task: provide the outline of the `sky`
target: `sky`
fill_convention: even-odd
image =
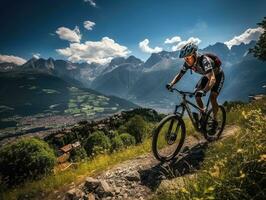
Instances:
[[[174,0],[61,0],[1,0],[0,15],[0,60],[16,60],[22,63],[33,57],[64,59],[74,62],[94,62],[102,64],[108,63],[113,58],[119,56],[125,57],[133,55],[145,61],[153,53],[163,50],[171,51],[180,49],[187,41],[192,41],[198,44],[200,49],[220,41],[229,46],[258,38],[262,31],[257,25],[266,15],[266,0],[260,0],[192,0],[188,1]]]

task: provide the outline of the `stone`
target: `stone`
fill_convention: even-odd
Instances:
[[[128,198],[128,194],[126,193],[124,194],[123,195],[123,199],[127,199]]]
[[[112,189],[105,180],[101,180],[99,185],[98,186],[95,190],[95,192],[98,196],[102,198],[105,197],[109,196],[113,196]]]
[[[91,177],[87,177],[84,185],[87,191],[92,192],[100,185],[100,181]]]
[[[121,188],[120,187],[116,187],[114,191],[115,191],[115,194],[119,194],[121,190]]]
[[[82,198],[84,198],[82,197],[86,194],[84,192],[79,189],[75,188],[74,188],[70,190],[69,190],[66,195],[66,200],[78,200]]]
[[[126,179],[130,181],[140,181],[140,176],[138,172],[136,171],[132,171],[134,172],[131,172],[126,175]]]
[[[89,193],[87,197],[87,200],[95,200],[95,197],[93,193]]]

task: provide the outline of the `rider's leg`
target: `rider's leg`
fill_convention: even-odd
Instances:
[[[219,108],[217,100],[218,94],[217,92],[211,91],[210,97],[211,105],[212,103],[213,113],[213,117],[215,121],[217,119],[217,115],[218,109]]]
[[[208,81],[208,78],[204,76],[198,81],[198,82],[195,87],[196,92],[198,90],[199,90],[203,89],[206,85]],[[195,97],[197,104],[201,109],[201,115],[203,111],[204,113],[204,105],[202,101],[201,96],[195,96]]]

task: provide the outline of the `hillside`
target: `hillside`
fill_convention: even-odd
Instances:
[[[138,107],[138,106],[130,102],[120,98],[112,96],[107,96],[91,89],[77,87],[80,85],[69,82],[67,82],[56,76],[48,73],[34,70],[21,71],[4,72],[0,73],[0,91],[1,95],[0,104],[0,120],[1,136],[10,134],[11,133],[22,132],[39,131],[52,128],[57,128],[66,124],[70,125],[81,119],[101,117],[110,114],[123,110]]]
[[[265,98],[248,104],[230,102],[226,104],[227,114],[227,126],[220,141],[208,143],[199,135],[189,128],[187,139],[181,154],[170,162],[164,163],[158,163],[150,152],[150,139],[151,135],[139,145],[131,145],[127,147],[119,147],[122,149],[108,153],[101,153],[90,159],[79,162],[63,171],[57,169],[54,175],[44,177],[40,180],[28,181],[19,188],[15,190],[11,189],[2,194],[10,199],[23,198],[30,195],[31,199],[35,199],[42,195],[48,195],[46,199],[60,199],[66,197],[70,199],[93,196],[97,199],[103,195],[109,196],[113,199],[130,199],[134,198],[149,199],[191,199],[195,198],[210,199],[223,199],[229,195],[233,199],[252,199],[264,199],[265,182],[265,138],[263,135],[265,131]],[[155,111],[141,109],[130,112],[126,112],[128,117],[129,121],[135,119],[136,115],[141,114],[150,127],[148,133],[159,119]],[[114,138],[123,133],[125,129],[120,127],[123,123],[115,127],[114,130],[118,130],[118,134],[113,132],[110,136],[110,128],[101,130],[110,138]],[[81,129],[77,130],[86,135],[85,127],[90,127],[85,123],[80,123]],[[98,190],[93,189],[93,184],[98,184]],[[107,120],[101,123],[112,123],[112,121]],[[98,124],[98,128],[103,127]],[[88,193],[88,190],[94,192]]]

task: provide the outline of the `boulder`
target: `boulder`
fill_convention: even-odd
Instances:
[[[66,200],[79,200],[83,198],[85,194],[84,192],[79,189],[75,188],[74,188],[70,190],[69,190],[66,195]]]

